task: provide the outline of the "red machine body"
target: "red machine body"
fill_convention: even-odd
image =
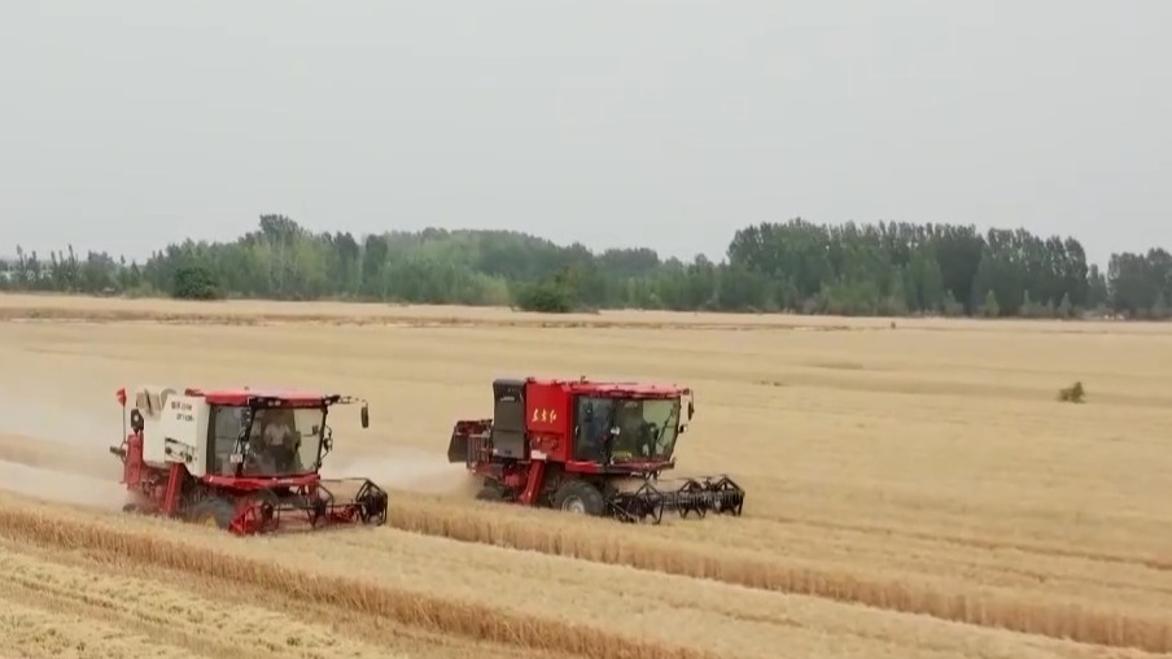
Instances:
[[[694,412],[692,392],[687,388],[648,384],[526,378],[494,381],[494,418],[458,421],[449,444],[449,461],[464,462],[470,471],[486,479],[479,498],[549,506],[592,515],[611,515],[627,521],[660,518],[664,509],[676,509],[686,516],[690,511],[702,515],[709,510],[740,514],[744,492],[726,476],[685,479],[683,486],[691,493],[681,497],[681,490],[665,491],[657,485],[661,472],[675,468],[674,449],[679,435],[684,432]]]
[[[573,402],[580,397],[629,400],[657,400],[676,405],[681,397],[690,394],[689,390],[649,385],[598,383],[582,381],[528,380],[525,387],[525,417],[531,458],[535,452],[538,460],[562,464],[565,471],[592,474],[608,472],[629,474],[658,472],[675,466],[670,451],[655,457],[645,456],[640,459],[624,456],[605,464],[600,460],[575,455],[575,440],[576,412]]]
[[[205,392],[197,389],[140,388],[130,415],[130,432],[119,446],[110,449],[123,462],[123,479],[131,499],[125,510],[212,524],[244,536],[300,525],[312,528],[332,524],[366,523],[381,524],[386,521],[387,493],[367,479],[322,479],[318,469],[332,447],[332,432],[325,422],[330,406],[360,401],[344,396],[241,389]],[[362,425],[367,428],[370,416],[363,401]],[[125,407],[127,398],[124,388],[118,392],[118,401]]]

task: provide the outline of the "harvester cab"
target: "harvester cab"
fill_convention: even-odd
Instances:
[[[451,462],[461,462],[486,480],[478,498],[554,507],[579,513],[613,516],[625,521],[660,520],[665,510],[675,510],[685,517],[692,513],[702,516],[710,511],[740,515],[745,492],[727,476],[685,478],[672,488],[659,479],[661,472],[675,468],[674,450],[679,436],[685,432],[695,412],[693,393],[689,389],[670,386],[578,380],[528,380],[501,379],[493,382],[494,418],[456,422],[447,453]]]
[[[322,480],[319,473],[324,458],[333,448],[332,431],[325,421],[332,405],[360,403],[362,427],[370,426],[367,402],[346,396],[298,392],[256,391],[247,389],[210,391],[147,386],[136,389],[129,416],[130,430],[120,445],[110,449],[123,462],[123,480],[131,497],[126,509],[216,525],[242,536],[298,526],[312,528],[335,524],[383,524],[387,516],[387,494],[367,478]],[[117,393],[125,412],[128,401],[124,388]]]

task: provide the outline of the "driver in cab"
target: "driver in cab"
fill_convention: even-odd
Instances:
[[[626,448],[624,457],[649,457],[653,454],[654,446],[654,425],[645,422],[642,402],[637,400],[629,400],[620,402],[615,424],[618,426],[622,445]],[[631,455],[631,450],[635,451],[635,455]]]
[[[292,411],[288,410],[269,409],[260,412],[260,442],[253,452],[255,464],[258,472],[264,474],[281,474],[299,471],[298,438],[294,427]]]

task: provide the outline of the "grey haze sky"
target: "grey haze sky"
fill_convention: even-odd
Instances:
[[[11,253],[15,242],[44,251],[66,243],[138,256],[181,238],[228,239],[254,227],[260,212],[284,212],[310,228],[364,233],[429,226],[517,229],[597,248],[646,244],[668,255],[721,257],[735,228],[800,215],[815,221],[875,220],[952,221],[1075,235],[1101,264],[1111,251],[1172,244],[1172,1],[892,1],[594,1],[144,2],[79,2],[5,2],[0,10],[0,252]]]

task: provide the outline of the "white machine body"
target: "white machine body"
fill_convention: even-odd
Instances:
[[[184,464],[189,474],[198,478],[206,474],[207,466],[210,407],[203,396],[189,396],[172,387],[156,386],[140,386],[135,391],[133,407],[141,413],[144,422],[143,439],[143,459],[148,465],[158,468],[165,468],[176,462]]]

